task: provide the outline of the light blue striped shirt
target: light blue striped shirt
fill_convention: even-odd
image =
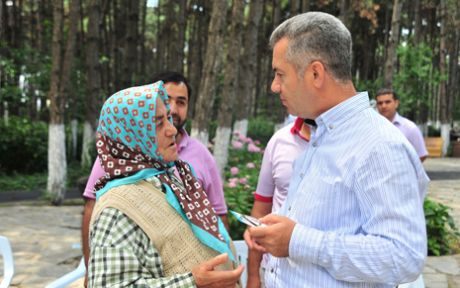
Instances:
[[[297,221],[289,245],[289,258],[269,257],[265,277],[266,287],[393,287],[398,284],[412,281],[421,273],[427,251],[427,244],[423,202],[429,180],[417,155],[412,146],[397,128],[370,107],[367,92],[362,92],[325,112],[316,119],[318,126],[311,136],[310,147],[295,162],[287,199],[279,213]]]

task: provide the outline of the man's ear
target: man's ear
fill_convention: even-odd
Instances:
[[[395,101],[395,108],[397,109],[398,108],[400,103],[399,99],[398,99],[396,100]]]
[[[313,78],[313,85],[317,88],[323,87],[321,86],[323,85],[325,78],[325,73],[326,73],[324,65],[319,61],[313,61],[310,65],[310,69],[311,69],[310,73],[312,74]]]

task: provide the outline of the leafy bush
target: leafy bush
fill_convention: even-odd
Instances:
[[[262,149],[259,147],[260,143],[249,138],[240,137],[239,141],[234,141],[229,151],[229,161],[225,171],[225,179],[224,188],[226,201],[229,209],[245,214],[250,214],[253,204],[253,194],[256,190],[259,172],[262,159]],[[229,216],[230,232],[233,239],[241,239],[247,226],[237,221],[233,216]]]
[[[40,121],[32,122],[26,118],[11,117],[7,127],[3,121],[0,121],[0,146],[0,172],[11,174],[16,172],[29,173],[44,171],[47,167],[47,151],[48,127],[46,123]]]
[[[248,129],[248,136],[254,139],[257,139],[266,145],[270,139],[274,132],[274,129],[275,123],[267,118],[261,117],[257,117],[249,120]]]
[[[452,252],[452,247],[458,240],[459,233],[452,217],[449,213],[450,208],[440,203],[435,202],[427,198],[424,203],[424,208],[428,239],[428,254],[437,256],[451,254]]]

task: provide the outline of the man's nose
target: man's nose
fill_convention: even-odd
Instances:
[[[271,86],[271,88],[272,92],[277,93],[279,93],[280,89],[280,87],[279,83],[277,83],[276,79],[273,79]]]
[[[177,106],[175,102],[176,101],[171,100],[170,103],[170,110],[171,114],[177,114]]]

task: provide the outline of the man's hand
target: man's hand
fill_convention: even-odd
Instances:
[[[293,230],[296,224],[297,223],[286,217],[270,214],[260,219],[262,223],[266,224],[267,226],[252,227],[248,228],[249,235],[252,240],[252,247],[261,252],[267,252],[276,257],[289,257],[289,244]]]
[[[264,248],[257,243],[254,238],[252,238],[248,229],[246,229],[243,235],[243,237],[250,250],[256,250],[259,252],[265,253],[266,252]]]
[[[196,283],[197,287],[202,288],[210,288],[214,287],[219,288],[234,288],[242,273],[245,268],[241,265],[237,268],[233,270],[221,271],[216,271],[214,270],[216,266],[226,263],[228,260],[228,254],[221,254],[211,259],[196,266],[192,269],[192,273]]]

